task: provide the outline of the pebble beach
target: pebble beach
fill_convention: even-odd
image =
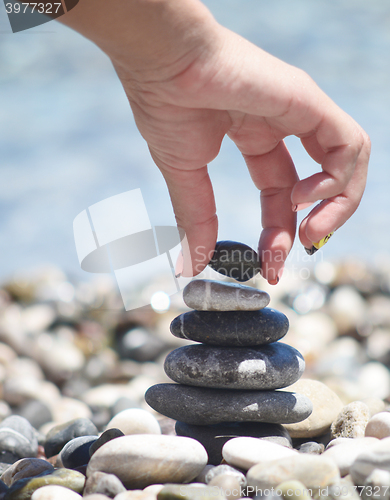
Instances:
[[[288,333],[284,324],[281,353],[305,358],[305,367],[287,375],[297,380],[280,390],[300,395],[312,404],[311,416],[284,424],[268,422],[223,422],[207,425],[178,422],[159,413],[146,403],[145,394],[152,386],[173,385],[163,369],[168,356],[170,374],[178,372],[176,357],[168,354],[174,349],[192,347],[194,342],[171,334],[170,325],[175,317],[192,312],[179,293],[172,298],[169,310],[159,311],[150,306],[127,312],[119,307],[117,295],[105,284],[72,283],[62,271],[54,267],[13,278],[3,283],[0,292],[0,372],[1,390],[0,413],[0,499],[73,499],[85,497],[91,500],[114,499],[197,499],[202,496],[226,499],[275,497],[292,498],[390,498],[390,414],[388,405],[390,393],[390,263],[381,262],[378,268],[351,259],[343,262],[321,262],[313,266],[305,280],[287,270],[277,287],[271,287],[259,277],[244,284],[263,291],[257,293],[255,307],[264,307],[266,293],[270,296],[269,308],[275,311],[288,320]],[[216,405],[209,413],[213,415],[229,412],[235,405],[227,400],[226,406]],[[206,370],[202,377],[210,381],[211,374]],[[222,284],[235,282],[221,277]],[[168,409],[175,402],[167,400]],[[194,344],[198,350],[205,344]]]

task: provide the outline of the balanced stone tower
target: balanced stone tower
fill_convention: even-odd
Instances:
[[[303,373],[305,366],[303,357],[296,349],[278,341],[287,333],[289,324],[285,314],[266,307],[271,299],[266,292],[241,284],[198,279],[189,283],[183,291],[183,298],[187,306],[194,309],[175,318],[171,324],[171,333],[177,337],[198,342],[174,350],[166,358],[164,367],[166,374],[177,384],[159,384],[151,387],[146,393],[145,398],[148,404],[158,412],[175,420],[177,434],[195,438],[204,445],[209,454],[209,463],[218,464],[222,459],[221,450],[224,443],[232,437],[241,436],[265,437],[289,445],[289,434],[280,424],[296,423],[308,417],[312,411],[312,404],[305,395],[280,390],[297,381]],[[219,242],[209,265],[219,272],[240,281],[247,281],[259,271],[260,264],[256,252],[245,245],[233,242]]]

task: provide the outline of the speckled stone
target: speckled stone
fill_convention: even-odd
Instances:
[[[24,418],[16,415],[12,415],[1,422],[0,427],[0,461],[2,462],[13,463],[21,458],[36,457],[38,449],[38,443],[35,430],[28,421]]]
[[[126,490],[122,483],[118,477],[112,474],[108,474],[103,472],[96,471],[87,479],[83,493],[83,496],[94,493],[100,493],[112,498]]]
[[[107,424],[107,429],[114,428],[121,430],[125,435],[138,434],[161,434],[161,429],[156,417],[146,410],[137,408],[131,408],[122,411],[114,416]]]
[[[345,406],[340,412],[334,421],[331,426],[331,433],[333,438],[341,437],[354,438],[365,437],[365,429],[370,418],[370,412],[368,406],[364,403],[360,401],[355,401]]]
[[[287,344],[279,343],[274,343],[270,345],[255,348],[241,347],[215,347],[204,345],[196,345],[184,346],[174,350],[166,358],[164,368],[167,375],[174,381],[181,384],[220,389],[272,390],[285,387],[292,384],[300,378],[304,371],[305,365],[302,355],[295,349]]]
[[[332,484],[337,484],[340,480],[339,470],[336,464],[330,459],[323,456],[319,456],[296,453],[295,455],[277,460],[262,462],[250,468],[247,475],[248,486],[258,487],[263,489],[276,487],[281,483],[286,481],[295,480],[301,481],[308,489],[324,488]]]
[[[258,255],[253,249],[246,245],[238,242],[230,241],[219,241],[216,244],[213,256],[209,263],[210,267],[221,274],[229,277],[241,282],[247,281],[255,276],[261,270],[261,263]]]
[[[45,453],[48,458],[58,454],[66,443],[77,437],[86,436],[98,435],[98,430],[91,420],[84,418],[78,418],[73,420],[72,420],[54,427],[48,432],[45,447]]]
[[[195,425],[210,425],[225,422],[239,422],[250,421],[274,423],[290,423],[302,420],[308,417],[312,410],[312,404],[308,398],[299,394],[281,391],[238,391],[226,389],[213,389],[173,384],[159,384],[149,388],[145,395],[146,402],[154,409],[160,413],[176,420]]]
[[[271,308],[265,308],[257,311],[231,311],[223,312],[201,311],[190,311],[177,316],[172,322],[170,328],[173,335],[179,338],[187,339],[212,345],[221,346],[257,346],[271,343],[279,340],[288,332],[289,324],[287,317],[282,313]]]
[[[310,441],[304,443],[299,446],[298,451],[301,453],[313,454],[318,455],[322,454],[324,450],[324,446],[322,443],[312,442],[314,441]]]
[[[329,431],[331,425],[343,407],[343,404],[337,394],[320,381],[308,379],[301,379],[286,389],[305,395],[309,398],[313,405],[313,411],[309,417],[298,423],[285,425],[292,438],[307,438],[320,436]]]
[[[93,443],[91,445],[89,449],[89,455],[92,456],[94,452],[95,453],[97,449],[101,447],[102,445],[111,440],[125,435],[121,430],[114,428],[110,428],[103,432],[97,440]]]
[[[191,282],[183,289],[183,299],[186,305],[192,309],[200,311],[252,311],[265,308],[270,303],[270,296],[265,292],[255,288],[235,283],[229,283],[199,279]]]
[[[56,470],[50,474],[46,474],[36,477],[21,479],[15,482],[8,491],[7,494],[6,500],[30,500],[31,495],[38,489],[46,485],[56,485],[63,486],[78,493],[82,493],[85,482],[85,476],[79,472],[72,470],[62,468]]]
[[[65,445],[61,451],[60,456],[62,462],[64,467],[71,469],[75,469],[84,465],[87,464],[90,458],[89,450],[92,444],[93,444],[98,440],[97,436],[82,436],[73,439],[67,443]]]
[[[46,460],[34,458],[25,458],[18,461],[13,464],[2,474],[0,479],[6,483],[9,487],[16,481],[23,478],[37,476],[43,473],[50,473],[54,471],[54,467],[48,462]]]
[[[385,438],[390,436],[390,412],[379,412],[370,418],[365,429],[365,436],[374,437],[381,439]]]
[[[254,465],[265,461],[276,460],[297,455],[298,451],[271,442],[250,437],[240,437],[229,440],[224,446],[222,452],[224,460],[230,465],[245,470],[247,470]]]
[[[48,485],[40,488],[35,491],[31,496],[31,500],[78,500],[82,499],[82,496],[66,487],[55,485]]]
[[[87,476],[90,477],[94,472],[99,471],[114,474],[119,478],[127,489],[143,488],[151,484],[174,482],[178,483],[191,481],[198,475],[207,463],[207,453],[203,446],[195,440],[183,437],[152,434],[148,435],[130,435],[111,440],[98,449],[91,457],[87,470]]]
[[[230,423],[224,423],[213,425],[193,425],[178,421],[176,424],[176,432],[178,435],[193,438],[200,442],[205,448],[209,457],[209,463],[216,465],[220,464],[222,458],[222,449],[226,442],[236,437],[245,436],[264,439],[292,449],[292,441],[290,435],[282,425],[258,422]]]
[[[212,468],[206,473],[205,480],[206,484],[209,484],[212,480],[218,476],[223,475],[231,475],[237,480],[240,487],[245,487],[247,483],[245,475],[241,472],[233,467],[226,464],[222,464]]]

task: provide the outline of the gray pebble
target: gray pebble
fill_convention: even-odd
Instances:
[[[257,254],[253,249],[246,245],[238,242],[230,241],[219,241],[216,244],[213,256],[209,263],[209,266],[216,271],[223,275],[241,282],[247,281],[255,276],[261,270],[261,263]]]
[[[312,410],[312,404],[308,398],[299,394],[281,391],[238,391],[226,389],[213,389],[173,384],[159,384],[149,388],[145,395],[146,402],[154,409],[160,413],[174,419],[191,424],[200,425],[209,425],[224,422],[252,421],[274,423],[290,423],[299,421],[308,417]]]
[[[319,455],[324,452],[324,446],[322,443],[318,443],[314,441],[311,441],[304,443],[299,446],[298,451],[301,453],[305,453]]]
[[[126,491],[126,490],[119,478],[113,474],[108,474],[100,471],[96,471],[87,479],[83,493],[83,496],[89,495],[95,493],[99,493],[105,495],[110,498],[113,498],[120,493]]]
[[[14,415],[3,420],[0,425],[0,461],[3,462],[13,463],[21,458],[36,457],[38,449],[38,443],[35,430],[28,421],[28,420],[20,416]]]
[[[60,456],[62,462],[64,467],[71,469],[75,469],[84,465],[88,463],[90,456],[89,450],[92,444],[93,444],[98,440],[97,436],[82,436],[73,439],[67,443],[65,445],[61,451]]]
[[[235,477],[241,487],[245,487],[247,483],[245,475],[243,473],[227,464],[224,464],[211,468],[207,473],[205,478],[206,484],[210,483],[214,478],[220,475],[230,475]]]
[[[269,295],[265,292],[252,287],[236,284],[238,283],[227,283],[210,280],[199,279],[190,282],[183,290],[183,300],[188,307],[201,311],[250,311],[262,309],[268,305],[270,301]]]
[[[98,435],[98,431],[96,427],[92,422],[92,421],[86,418],[78,418],[56,426],[49,431],[45,445],[45,452],[47,459],[59,453],[65,444],[76,437],[85,436]]]
[[[282,313],[270,308],[265,308],[257,311],[231,311],[223,312],[201,311],[191,311],[177,316],[172,322],[170,328],[173,335],[177,337],[196,341],[212,345],[223,346],[257,346],[271,343],[281,339],[287,333],[289,326],[288,318]]]
[[[174,350],[166,358],[164,368],[166,373],[173,381],[182,384],[205,387],[229,389],[270,390],[286,387],[294,383],[303,375],[305,363],[301,354],[291,346],[281,343],[274,343],[269,345],[254,348],[242,347],[215,347],[204,345],[196,345],[184,346]]]

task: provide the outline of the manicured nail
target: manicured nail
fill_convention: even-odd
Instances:
[[[175,277],[178,278],[182,275],[184,267],[184,261],[183,254],[182,250],[181,250],[178,256],[175,266]]]
[[[334,233],[334,231],[333,231],[323,238],[318,242],[317,243],[313,243],[313,246],[310,248],[306,248],[305,246],[305,250],[308,255],[312,255],[318,251],[319,249],[325,245]]]
[[[292,210],[295,212],[302,210],[311,206],[312,204],[313,206],[313,202],[306,202],[308,203],[304,203],[293,205]]]
[[[272,280],[268,280],[268,282],[270,285],[274,285],[278,284],[279,280],[279,277],[276,277],[276,278]]]

